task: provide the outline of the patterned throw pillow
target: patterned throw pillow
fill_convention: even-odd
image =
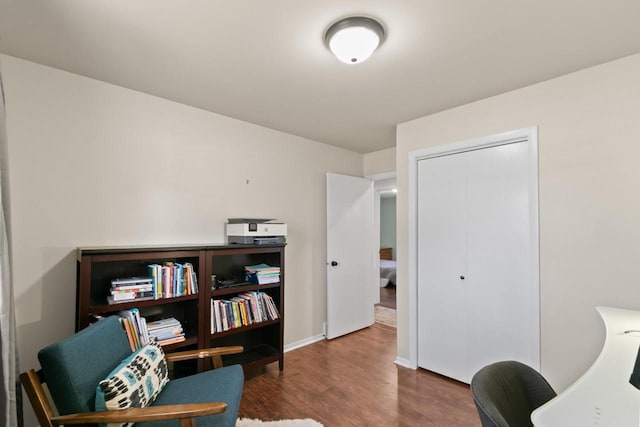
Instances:
[[[101,381],[97,388],[95,405],[96,411],[124,409],[134,407],[144,407],[152,403],[169,380],[167,366],[162,348],[155,342],[146,345],[121,362],[121,364],[112,371],[107,378]],[[108,426],[119,426],[122,424],[110,424]],[[131,424],[123,424],[123,426],[132,425]]]

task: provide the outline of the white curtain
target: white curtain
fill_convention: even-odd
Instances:
[[[2,382],[0,392],[0,424],[9,427],[18,426],[18,410],[21,405],[18,400],[21,396],[17,383],[17,375],[18,369],[17,358],[16,331],[13,288],[10,269],[8,235],[5,221],[8,203],[7,175],[7,144],[6,119],[2,78],[0,72],[0,204],[0,331],[0,381]]]

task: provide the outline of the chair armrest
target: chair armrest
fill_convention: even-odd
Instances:
[[[50,422],[54,425],[107,423],[144,422],[168,420],[178,419],[182,420],[200,416],[210,415],[222,413],[226,410],[226,403],[220,402],[171,405],[152,406],[141,408],[133,408],[121,410],[112,410],[96,412],[79,413],[52,417]]]
[[[195,359],[203,359],[209,357],[213,358],[214,368],[218,368],[222,367],[222,361],[221,356],[242,353],[244,350],[243,346],[229,346],[227,347],[222,347],[202,349],[192,350],[165,354],[165,358],[167,362],[174,362]]]

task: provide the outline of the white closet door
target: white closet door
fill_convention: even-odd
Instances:
[[[500,360],[516,360],[535,367],[533,354],[537,349],[537,340],[532,339],[531,328],[532,310],[538,311],[538,303],[530,298],[530,234],[531,226],[529,188],[528,151],[527,142],[520,142],[472,152],[472,161],[467,162],[467,208],[468,212],[467,241],[468,256],[467,271],[468,321],[472,331],[466,338],[469,357],[465,378],[469,381],[475,372],[487,364]]]
[[[419,366],[468,383],[475,372],[484,365],[499,360],[515,359],[538,368],[536,354],[539,344],[536,331],[532,330],[532,319],[538,316],[538,302],[531,300],[530,242],[531,232],[528,146],[526,141],[426,159],[418,160],[418,249],[418,362]]]
[[[466,340],[458,338],[466,336],[467,324],[467,314],[461,303],[466,300],[464,280],[459,277],[465,275],[466,237],[466,174],[464,164],[466,155],[448,155],[418,162],[418,191],[421,196],[418,200],[418,276],[419,280],[418,293],[418,365],[450,377],[456,378],[460,376],[459,369],[466,364]]]

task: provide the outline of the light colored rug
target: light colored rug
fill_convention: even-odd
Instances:
[[[265,421],[254,419],[243,418],[237,420],[236,427],[322,427],[324,425],[312,419],[295,419],[272,421]]]
[[[388,326],[397,327],[396,314],[396,310],[378,305],[375,305],[375,312],[374,316],[375,322],[377,322]]]

